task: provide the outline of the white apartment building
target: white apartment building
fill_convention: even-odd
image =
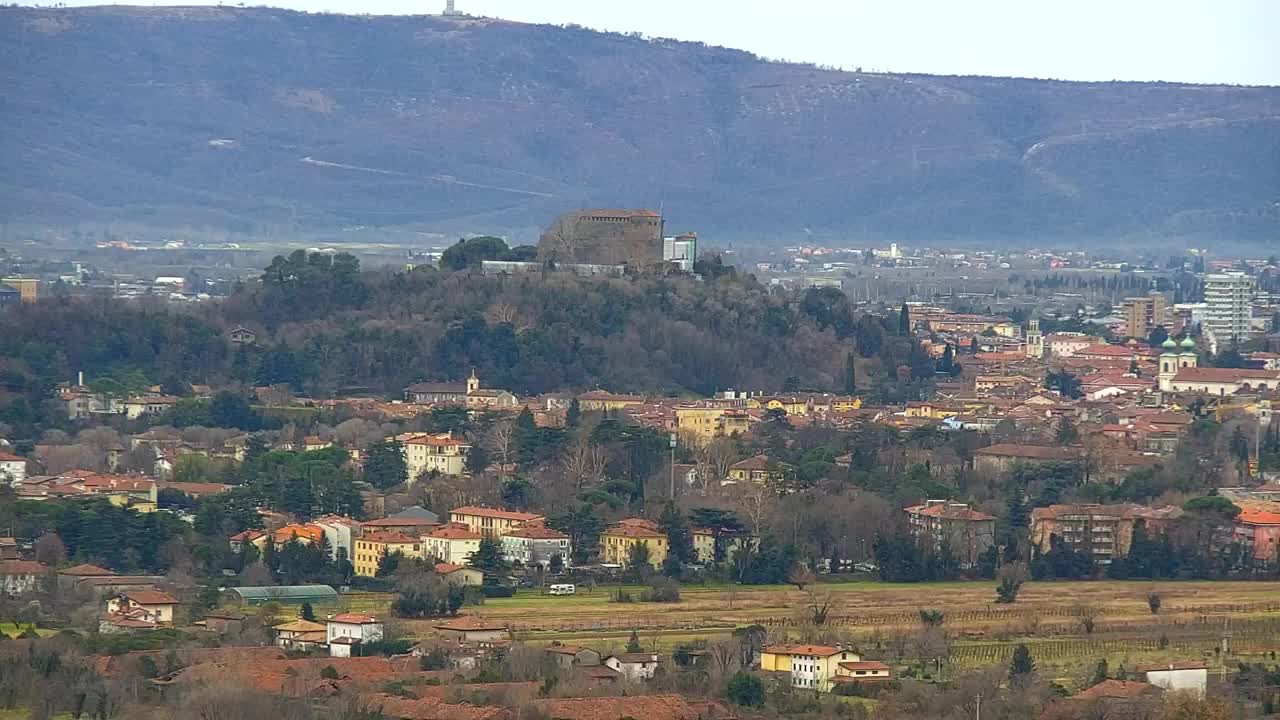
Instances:
[[[1204,283],[1205,307],[1202,323],[1202,329],[1208,341],[1212,352],[1217,353],[1229,348],[1236,343],[1248,339],[1250,332],[1254,279],[1241,272],[1206,274]]]

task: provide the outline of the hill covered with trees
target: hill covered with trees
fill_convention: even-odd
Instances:
[[[341,16],[256,8],[13,8],[0,10],[0,72],[9,98],[1,107],[0,215],[11,222],[56,225],[125,222],[162,228],[203,228],[265,237],[394,228],[456,234],[479,230],[511,233],[527,243],[556,215],[576,207],[663,206],[675,229],[695,228],[716,238],[769,241],[798,237],[947,239],[1030,242],[1180,237],[1248,241],[1273,237],[1280,224],[1280,121],[1277,88],[1099,83],[844,72],[762,60],[746,52],[586,30],[467,18]]]

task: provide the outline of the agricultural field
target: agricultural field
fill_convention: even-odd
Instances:
[[[915,659],[913,635],[920,629],[919,610],[931,609],[945,612],[946,668],[957,671],[1007,662],[1016,644],[1027,643],[1041,668],[1069,683],[1105,657],[1112,667],[1171,659],[1206,659],[1213,668],[1280,651],[1280,585],[1262,582],[1028,582],[1013,605],[996,605],[993,582],[954,582],[913,585],[860,581],[818,584],[801,591],[792,586],[695,586],[682,588],[682,601],[671,604],[613,602],[619,587],[580,588],[575,596],[551,596],[523,590],[514,598],[491,599],[467,612],[503,622],[529,643],[569,642],[613,649],[622,646],[635,629],[645,645],[664,650],[699,639],[727,638],[736,627],[762,624],[774,639],[799,639],[821,633],[848,641],[868,654],[909,663]],[[387,614],[392,596],[388,594],[355,594],[342,597],[340,609]],[[813,599],[830,599],[830,613],[825,625],[816,629],[807,618]],[[405,621],[406,631],[417,637],[430,637],[434,621]],[[1152,592],[1160,597],[1159,613],[1153,613],[1147,599]],[[642,587],[621,587],[622,592],[637,596]],[[1225,638],[1229,655],[1219,655]]]

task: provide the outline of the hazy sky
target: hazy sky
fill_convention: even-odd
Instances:
[[[531,22],[574,23],[596,28],[691,40],[745,49],[767,57],[873,70],[1028,76],[1080,80],[1155,80],[1280,85],[1280,0],[916,0],[534,0],[456,0],[463,12]],[[296,9],[381,14],[438,13],[445,0],[278,0],[272,3]],[[218,4],[177,0],[137,4]],[[69,5],[101,4],[72,0]]]

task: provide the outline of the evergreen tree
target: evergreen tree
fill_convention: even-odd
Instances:
[[[1059,420],[1055,438],[1058,445],[1073,445],[1079,442],[1080,436],[1078,431],[1075,425],[1068,416],[1064,415]]]
[[[487,537],[480,541],[478,548],[468,558],[468,563],[473,567],[483,572],[487,575],[504,575],[510,572],[510,566],[503,555],[497,542]]]
[[[565,421],[566,427],[573,428],[577,427],[580,422],[581,409],[580,404],[577,398],[572,398],[567,408]]]
[[[279,555],[275,544],[272,538],[268,536],[262,550],[262,560],[265,566],[274,574],[279,571],[280,563]]]
[[[1097,664],[1095,668],[1094,674],[1089,685],[1096,685],[1107,680],[1109,676],[1109,670],[1107,660],[1103,657]]]
[[[535,419],[531,410],[526,406],[521,411],[515,420],[512,434],[512,439],[517,458],[521,465],[529,465],[534,463],[540,450],[541,438]]]
[[[379,558],[375,574],[376,577],[383,578],[389,577],[395,573],[404,557],[402,552],[398,550],[390,553],[383,552]]]
[[[626,653],[642,653],[644,650],[638,635],[638,631],[633,629],[626,646]]]
[[[489,453],[482,444],[474,444],[467,452],[465,464],[467,472],[473,475],[477,475],[481,474],[488,468],[491,463],[491,458]]]
[[[899,317],[899,333],[903,335],[911,335],[911,321],[909,308],[905,300],[901,307]]]
[[[766,697],[763,682],[753,674],[739,670],[731,678],[727,686],[726,695],[731,703],[744,707],[759,708],[764,706]]]
[[[947,343],[945,347],[943,355],[938,365],[938,372],[948,374],[952,374],[954,369],[954,350],[951,344]]]
[[[844,390],[845,395],[853,395],[857,393],[855,354],[851,352],[846,355],[845,379]]]
[[[310,622],[315,622],[316,618],[312,605],[308,602],[304,602],[301,606],[300,611],[300,619]]]
[[[628,551],[628,559],[627,566],[628,570],[635,572],[646,572],[652,569],[651,562],[651,553],[648,543],[644,541],[638,541],[631,544]]]
[[[668,552],[663,564],[663,573],[671,577],[678,577],[684,564],[695,560],[694,555],[691,532],[682,514],[672,501],[668,499],[659,522],[659,526],[668,537]]]
[[[409,481],[403,444],[395,439],[372,444],[366,451],[364,462],[364,480],[379,489],[386,489]]]
[[[1015,649],[1010,664],[1009,674],[1010,680],[1017,680],[1025,678],[1035,672],[1036,668],[1034,660],[1027,646],[1020,643]]]

